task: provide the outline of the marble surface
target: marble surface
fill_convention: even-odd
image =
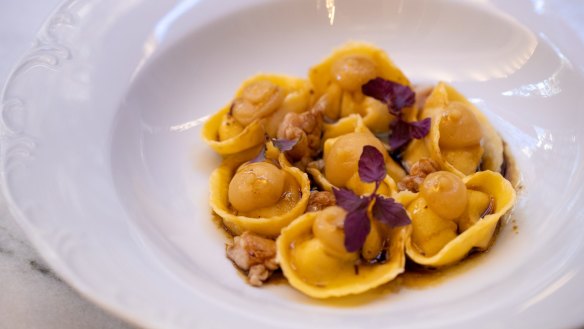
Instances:
[[[134,328],[102,310],[85,299],[60,279],[43,261],[27,240],[23,232],[14,221],[7,209],[5,199],[0,194],[0,329],[30,329],[34,328],[53,329],[111,329]],[[3,86],[10,69],[24,51],[29,48],[36,33],[45,19],[58,4],[59,0],[17,0],[0,1],[0,86]]]

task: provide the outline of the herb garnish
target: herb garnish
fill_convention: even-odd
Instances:
[[[350,190],[342,188],[338,189],[333,189],[337,204],[342,208],[348,212],[344,222],[345,242],[344,240],[345,249],[349,252],[355,252],[362,248],[371,229],[368,212],[370,206],[373,218],[385,225],[392,227],[403,226],[412,223],[403,206],[392,198],[385,197],[376,193],[381,183],[387,174],[384,158],[380,151],[369,145],[364,146],[358,164],[358,170],[360,179],[366,183],[375,183],[375,188],[372,194],[367,196],[359,196]]]
[[[364,95],[372,97],[387,105],[390,113],[396,116],[396,120],[390,124],[391,132],[389,139],[389,144],[392,150],[396,150],[405,145],[413,138],[420,139],[427,135],[430,129],[431,119],[427,118],[419,121],[409,122],[405,121],[402,116],[402,109],[411,106],[415,103],[415,92],[408,86],[404,85],[378,77],[369,81],[361,87]]]
[[[266,134],[266,142],[271,141],[274,146],[280,150],[280,152],[285,152],[290,150],[294,148],[298,141],[298,139],[291,140],[283,139],[269,138]],[[261,162],[266,159],[265,152],[266,154],[266,145],[264,144],[256,157],[249,161],[250,163]]]

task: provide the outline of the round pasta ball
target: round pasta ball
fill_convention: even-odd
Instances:
[[[342,89],[349,91],[357,91],[361,89],[361,86],[377,76],[377,68],[373,60],[366,56],[360,55],[355,55],[351,56],[348,56],[341,58],[335,62],[332,67],[332,73]]]
[[[340,136],[334,143],[328,153],[324,155],[325,167],[325,176],[330,183],[338,187],[345,187],[346,183],[354,174],[358,172],[358,163],[364,146],[369,145],[374,147],[382,153],[386,162],[388,158],[387,152],[380,140],[370,133],[366,132],[356,132]]]
[[[285,95],[284,91],[277,85],[267,80],[260,80],[247,85],[243,90],[241,96],[237,98],[233,101],[231,111],[234,118],[241,124],[245,126],[258,119],[266,117],[274,112],[283,102]]]
[[[241,212],[246,212],[270,206],[276,204],[280,199],[285,188],[286,178],[286,173],[271,163],[265,162],[258,162],[245,164],[239,169],[230,182],[228,192],[228,197],[229,201],[234,208]]]
[[[330,254],[334,256],[341,257],[347,253],[344,244],[344,239],[345,237],[343,229],[343,224],[347,213],[342,208],[335,206],[328,207],[321,211],[316,218],[313,224],[312,229],[314,236],[325,246],[325,250]]]
[[[464,183],[459,177],[452,173],[444,171],[439,171],[430,174],[426,177],[420,189],[420,193],[427,203],[431,210],[444,219],[453,220],[461,216],[466,208],[468,196],[466,187]]]
[[[482,132],[480,123],[476,117],[468,107],[468,106],[460,102],[451,102],[443,113],[439,124],[440,138],[439,143],[441,147],[454,148],[461,148],[480,144],[482,137]]]

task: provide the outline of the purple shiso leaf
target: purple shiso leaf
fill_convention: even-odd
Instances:
[[[396,150],[401,147],[409,143],[412,138],[419,139],[424,138],[429,132],[431,124],[431,118],[426,118],[420,121],[411,122],[407,122],[399,117],[391,124],[391,134],[389,138],[389,144],[392,150]]]
[[[359,176],[362,181],[367,183],[380,182],[384,179],[387,174],[384,158],[382,153],[378,149],[374,147],[366,144],[363,148],[358,164],[358,168]]]
[[[388,141],[392,151],[396,150],[407,144],[411,140],[410,129],[409,124],[405,121],[398,117],[391,125],[391,133]]]
[[[356,252],[364,245],[366,238],[370,231],[371,227],[367,213],[368,203],[365,203],[353,211],[349,212],[346,217],[344,223],[344,228],[345,238],[344,242],[345,248],[348,252]]]
[[[394,95],[392,98],[392,107],[398,112],[402,110],[403,108],[411,106],[415,103],[415,94],[412,89],[408,86],[403,85],[395,83],[394,91]]]
[[[423,138],[429,133],[431,125],[431,119],[429,118],[422,119],[424,120],[414,122],[410,122],[410,127],[411,137],[415,138],[416,139],[421,139]]]
[[[263,162],[266,158],[265,154],[266,152],[266,148],[264,144],[260,150],[260,152],[253,159],[248,162],[250,163]]]
[[[350,190],[342,188],[333,188],[333,193],[334,193],[337,205],[339,206],[348,212],[352,212],[358,208],[368,204],[370,200],[369,198],[364,198],[357,195]]]
[[[290,150],[294,148],[298,141],[298,139],[291,140],[283,139],[272,139],[272,142],[276,148],[277,147],[281,152],[285,152]]]
[[[369,81],[361,87],[364,95],[372,97],[388,105],[390,111],[397,116],[403,108],[411,106],[415,103],[415,94],[409,86],[404,85],[378,77]]]
[[[402,204],[398,203],[392,198],[385,198],[377,194],[375,198],[375,203],[372,210],[373,217],[379,221],[391,227],[395,227],[409,225],[411,221],[405,209]]]
[[[391,95],[392,95],[394,87],[391,82],[378,77],[370,80],[362,86],[362,93],[367,96],[372,97],[386,104],[390,104],[392,101]]]

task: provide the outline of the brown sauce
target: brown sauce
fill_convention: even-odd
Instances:
[[[503,173],[505,177],[512,185],[516,191],[518,195],[523,191],[524,187],[522,182],[521,175],[517,167],[516,160],[512,157],[507,144],[505,142],[504,147],[504,168]],[[514,234],[519,234],[519,227],[516,219],[511,216],[512,210],[500,220],[500,225],[510,224],[512,230]]]
[[[511,155],[507,144],[504,142],[504,153],[503,151],[504,159],[504,163],[502,167],[502,173],[504,176],[512,185],[518,193],[522,191],[523,187],[521,180],[521,175],[517,167],[516,160]]]
[[[216,226],[221,232],[224,236],[226,240],[226,242],[230,242],[233,241],[234,234],[225,226],[223,221],[222,218],[213,211],[211,211],[211,217],[213,222]]]

